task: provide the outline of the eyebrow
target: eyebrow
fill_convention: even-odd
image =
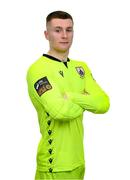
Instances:
[[[62,28],[61,26],[55,26],[55,28],[59,29],[63,29]],[[70,26],[65,29],[72,29],[74,27]]]

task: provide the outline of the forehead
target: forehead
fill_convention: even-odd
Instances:
[[[56,19],[52,19],[49,23],[50,26],[53,27],[63,27],[61,28],[73,27],[73,23],[71,19],[62,19],[54,18]]]

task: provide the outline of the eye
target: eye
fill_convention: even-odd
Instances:
[[[60,29],[56,29],[55,32],[60,32]]]
[[[60,32],[60,30],[55,30],[56,32]]]
[[[70,29],[65,30],[68,32],[72,32],[74,30]]]

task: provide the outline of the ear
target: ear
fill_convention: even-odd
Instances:
[[[48,33],[46,29],[44,32],[44,34],[46,39],[48,40]]]

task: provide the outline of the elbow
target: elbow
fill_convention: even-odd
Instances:
[[[102,108],[102,114],[106,113],[106,111],[107,113],[110,107],[110,101],[108,100],[105,104],[104,102],[104,106]]]
[[[108,96],[106,95],[102,98],[101,99],[97,108],[97,109],[96,113],[99,114],[103,114],[107,112],[108,112],[108,111],[110,107],[110,100]]]

